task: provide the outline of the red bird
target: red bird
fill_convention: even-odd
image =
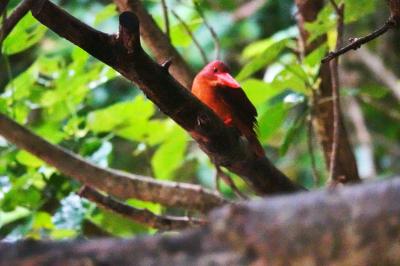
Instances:
[[[240,85],[229,73],[229,69],[222,61],[213,61],[203,68],[197,75],[194,80],[192,88],[192,93],[217,114],[227,126],[233,127],[237,128],[241,135],[245,137],[248,141],[252,150],[253,150],[257,157],[264,157],[264,151],[258,139],[255,130],[257,123],[256,119],[257,111],[245,94]]]

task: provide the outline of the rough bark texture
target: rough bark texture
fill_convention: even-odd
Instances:
[[[258,200],[233,206],[227,206],[212,213],[210,217],[211,224],[202,228],[185,232],[177,236],[170,235],[139,238],[128,240],[105,239],[99,240],[80,240],[65,242],[34,242],[6,243],[0,244],[0,265],[168,265],[325,265],[400,265],[400,179],[347,187],[336,190],[320,191]]]
[[[329,169],[332,151],[333,133],[333,115],[332,94],[332,82],[329,64],[322,64],[320,71],[321,84],[318,91],[315,92],[314,119],[314,123],[318,137],[324,152],[325,161]],[[336,178],[341,180],[345,183],[350,182],[356,182],[360,180],[355,159],[345,126],[342,119],[343,115],[340,112],[340,125],[339,144]],[[317,47],[321,43],[321,39],[311,43],[306,43],[309,35],[304,26],[306,22],[311,22],[315,20],[324,3],[324,0],[295,0],[298,10],[298,25],[300,29],[300,45],[303,51],[307,54]]]
[[[200,186],[191,184],[154,180],[153,178],[136,175],[114,170],[101,168],[62,148],[54,145],[36,135],[0,113],[0,134],[9,141],[19,147],[28,151],[49,164],[55,167],[61,172],[82,182],[106,192],[118,198],[123,199],[135,198],[140,200],[156,202],[166,206],[190,209],[203,211],[207,211],[226,202],[216,194],[204,189]]]
[[[157,25],[153,18],[147,12],[140,0],[113,0],[121,12],[128,11],[134,12],[140,22],[140,33],[144,42],[149,48],[159,63],[161,63],[166,60],[171,59],[173,63],[170,68],[171,75],[186,88],[190,90],[194,75],[192,70],[173,46],[168,38]]]
[[[207,107],[182,86],[169,74],[167,69],[154,62],[143,50],[140,45],[139,30],[139,22],[133,13],[123,13],[120,17],[120,31],[118,37],[108,35],[93,29],[81,22],[47,0],[42,0],[37,2],[32,11],[33,15],[42,23],[58,34],[82,48],[92,55],[115,69],[128,79],[136,83],[146,95],[152,101],[165,113],[191,134],[193,138],[197,141],[202,149],[214,162],[225,167],[244,178],[259,194],[290,192],[301,190],[301,187],[293,183],[266,158],[257,159],[256,157],[242,140],[234,129],[226,127],[220,119]]]

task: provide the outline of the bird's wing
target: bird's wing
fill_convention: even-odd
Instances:
[[[222,100],[230,107],[235,117],[239,118],[239,123],[243,123],[248,129],[253,129],[256,125],[256,121],[257,111],[244,92],[241,88],[234,89],[227,87],[218,87],[217,91]]]

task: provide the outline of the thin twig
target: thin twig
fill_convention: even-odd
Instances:
[[[178,230],[190,227],[204,225],[207,223],[205,220],[189,217],[160,216],[153,213],[146,209],[139,209],[123,203],[109,196],[105,195],[94,189],[88,186],[83,186],[78,194],[83,197],[98,204],[101,207],[114,212],[128,218],[133,221],[141,224],[146,226],[162,230]]]
[[[307,144],[308,150],[310,157],[311,163],[311,167],[314,180],[314,185],[317,187],[320,182],[321,178],[317,169],[316,161],[315,157],[315,153],[313,143],[313,115],[311,111],[309,118],[307,132]]]
[[[329,170],[330,174],[329,179],[333,186],[336,182],[340,182],[339,178],[337,175],[337,170],[338,152],[340,139],[340,127],[341,123],[340,108],[339,77],[338,68],[338,58],[336,58],[330,62],[331,80],[332,80],[333,114],[334,123],[333,128],[333,138],[331,152],[331,156],[329,166]],[[337,48],[341,46],[343,36],[344,18],[344,4],[337,6],[335,2],[331,0],[331,2],[335,9],[338,17],[337,20],[337,41],[336,46]]]
[[[28,12],[35,1],[36,0],[24,0],[21,4],[17,6],[15,10],[12,13],[6,20],[3,27],[2,26],[0,37],[0,42],[1,42],[6,38],[16,25],[27,13]]]
[[[214,41],[215,49],[215,59],[218,60],[220,59],[220,55],[221,47],[220,42],[218,36],[213,27],[209,24],[201,7],[195,0],[194,3],[196,10],[202,19],[205,25],[209,31]]]
[[[241,199],[248,199],[248,197],[241,192],[236,185],[230,176],[223,171],[220,166],[216,165],[216,177],[215,175],[216,187],[219,192],[219,179],[221,178],[232,190],[236,195],[238,197]]]
[[[392,18],[388,19],[383,26],[372,33],[364,37],[360,38],[354,38],[350,39],[350,43],[347,45],[341,48],[338,47],[336,51],[330,52],[329,52],[327,56],[322,59],[321,62],[324,63],[328,62],[337,57],[351,50],[355,50],[359,49],[362,45],[371,41],[385,33],[389,30],[396,27],[396,24]]]
[[[162,7],[163,13],[164,25],[165,29],[165,33],[168,39],[169,41],[170,39],[170,25],[169,20],[168,7],[166,1],[167,0],[161,0]]]
[[[180,22],[187,33],[192,39],[195,45],[198,49],[200,53],[202,59],[205,65],[206,64],[208,63],[208,59],[206,54],[197,39],[194,35],[190,28],[182,18],[173,10],[171,10],[171,12],[178,21]]]

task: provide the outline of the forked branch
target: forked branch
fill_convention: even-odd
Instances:
[[[139,21],[133,13],[125,12],[120,15],[120,31],[118,35],[109,35],[98,31],[81,22],[47,0],[39,0],[31,11],[38,20],[61,36],[77,45],[98,59],[109,65],[128,79],[136,83],[146,95],[153,102],[164,112],[188,132],[199,144],[212,160],[244,178],[259,194],[293,192],[303,189],[295,184],[276,168],[272,164],[267,158],[257,159],[242,141],[236,131],[226,127],[216,114],[203,104],[166,72],[165,68],[156,63],[143,51],[139,41]]]

